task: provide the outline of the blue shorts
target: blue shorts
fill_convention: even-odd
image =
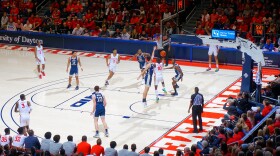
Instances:
[[[145,85],[149,87],[151,86],[152,80],[152,76],[148,74],[147,76],[146,74],[144,80],[145,78]]]
[[[139,67],[141,70],[145,68],[145,62],[139,62]]]
[[[96,109],[94,115],[94,117],[105,116],[105,109]]]
[[[75,76],[73,75],[78,76],[78,69],[72,69],[71,67],[70,71],[69,76]]]
[[[180,74],[179,75],[175,75],[173,78],[177,83],[182,77]]]

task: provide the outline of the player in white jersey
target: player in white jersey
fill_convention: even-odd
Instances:
[[[157,60],[155,61],[157,61],[154,65],[154,82],[155,88],[156,100],[157,104],[159,100],[158,93],[158,85],[161,81],[162,84],[164,93],[167,94],[167,90],[166,92],[163,76],[163,68],[164,64],[162,60],[160,59],[162,58],[157,58]]]
[[[207,71],[210,71],[211,70],[212,56],[213,54],[215,59],[216,64],[216,68],[215,72],[218,72],[219,71],[219,67],[218,63],[219,64],[218,60],[218,56],[219,50],[220,49],[218,45],[210,45],[209,48],[208,52],[209,60],[208,59],[209,63],[209,68],[208,66]]]
[[[5,145],[9,145],[10,146],[12,142],[12,138],[10,134],[10,129],[9,128],[5,128],[4,133],[5,131],[5,135],[1,135],[0,142],[0,144],[3,148]]]
[[[23,148],[24,142],[24,141],[26,137],[24,134],[24,127],[19,127],[17,131],[18,133],[17,135],[13,136],[13,140],[12,145],[13,147],[22,148]]]
[[[14,110],[15,112],[19,112],[20,116],[20,127],[25,127],[28,131],[29,129],[30,115],[31,109],[32,111],[31,107],[31,103],[30,102],[26,100],[26,98],[24,94],[21,94],[20,96],[20,100],[17,102]]]
[[[38,40],[37,45],[35,48],[35,53],[34,51],[36,61],[37,63],[37,69],[39,76],[40,79],[42,79],[42,76],[45,76],[45,71],[44,73],[45,67],[45,58],[44,54],[43,47],[41,44],[41,41]],[[42,65],[42,70],[40,66],[40,65]]]
[[[117,50],[115,49],[113,49],[113,53],[106,58],[106,63],[109,68],[109,75],[106,80],[105,82],[105,86],[109,85],[109,82],[108,81],[112,78],[116,71],[116,67],[118,63],[119,65],[120,61],[120,57],[118,53],[117,55]]]

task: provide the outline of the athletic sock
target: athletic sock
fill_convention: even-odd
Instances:
[[[158,97],[158,90],[155,90],[156,97]]]
[[[146,98],[144,98],[143,97],[142,102],[146,102]]]
[[[99,134],[99,131],[96,131],[96,134]]]
[[[219,66],[220,65],[216,64],[216,68],[219,68]]]
[[[211,68],[211,64],[209,64],[209,68]]]
[[[105,132],[108,133],[108,129],[105,129]]]

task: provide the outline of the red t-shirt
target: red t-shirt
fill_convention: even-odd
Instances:
[[[213,23],[218,20],[219,15],[215,13],[213,13],[210,15],[211,23]]]
[[[196,35],[205,35],[205,31],[202,29],[197,29],[196,31]]]
[[[90,154],[91,150],[91,145],[86,142],[82,142],[78,144],[77,147],[77,153],[78,153],[82,152],[84,155],[85,156],[89,154]]]
[[[102,155],[100,154],[104,155],[104,147],[103,147],[100,145],[96,145],[92,146],[90,154],[98,156]]]
[[[264,117],[268,114],[270,114],[268,113],[272,110],[272,106],[270,105],[267,106],[266,105],[262,111],[262,116]]]
[[[39,17],[35,17],[34,20],[34,24],[37,25],[41,25],[42,21],[43,20]]]
[[[131,24],[135,24],[139,22],[139,17],[135,16],[136,17],[132,17],[130,21]]]

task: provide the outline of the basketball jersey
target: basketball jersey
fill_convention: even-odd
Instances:
[[[37,57],[44,57],[43,46],[41,45],[40,47],[36,46],[37,52]]]
[[[104,96],[99,92],[94,92],[93,95],[95,97],[96,105],[96,109],[104,109],[105,108],[104,105]]]
[[[140,63],[144,63],[145,62],[145,58],[143,54],[141,54],[137,56],[137,61]]]
[[[156,77],[161,77],[164,75],[162,74],[163,68],[163,63],[155,63],[154,66],[155,66],[154,71]]]
[[[174,67],[176,75],[180,75],[179,69],[178,71],[176,68],[175,68]],[[176,66],[180,69],[181,69],[179,65],[177,64],[173,65],[176,67]]]
[[[70,56],[71,69],[78,69],[78,57],[73,58],[71,57]]]
[[[110,66],[116,66],[116,65],[118,61],[119,56],[117,53],[115,57],[112,53],[111,55],[110,62]]]
[[[27,136],[21,135],[16,135],[13,137],[13,141],[12,145],[16,147],[23,147],[24,141],[26,137]]]
[[[19,100],[18,102],[19,106],[18,107],[20,114],[29,114],[31,109],[30,108],[28,105],[26,100],[23,101]]]
[[[146,76],[151,78],[154,72],[154,65],[152,63],[151,65],[147,71],[146,74]]]
[[[3,147],[8,144],[10,144],[10,138],[9,140],[10,136],[11,135],[3,135],[2,137],[1,135],[0,141],[0,145]]]

